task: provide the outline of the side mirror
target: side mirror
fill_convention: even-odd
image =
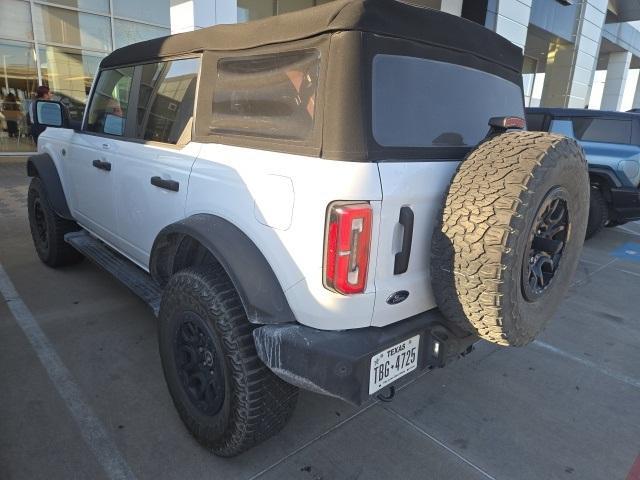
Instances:
[[[37,100],[33,109],[35,118],[32,119],[34,124],[44,127],[50,127],[67,128],[69,124],[68,114],[66,110],[60,102],[40,100]]]

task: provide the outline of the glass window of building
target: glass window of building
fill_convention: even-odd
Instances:
[[[84,107],[95,75],[103,55],[65,47],[44,46],[39,49],[40,62],[41,66],[42,83],[50,88],[55,98],[63,102],[68,108],[71,118],[75,120],[81,120],[84,111]]]
[[[326,3],[334,0],[237,0],[237,12],[238,22],[245,22],[303,9]]]
[[[142,21],[142,22],[153,23],[161,25],[170,25],[170,15],[169,2],[165,1],[151,0],[112,0],[113,4],[113,14],[119,17]]]
[[[34,44],[6,41],[0,40],[0,153],[7,152],[34,151],[35,145],[30,139],[27,113],[31,97],[37,86],[37,75]]]
[[[81,10],[91,11],[100,13],[109,14],[109,0],[45,0],[49,3],[52,3]]]
[[[194,110],[194,104],[198,72],[200,63],[199,59],[186,59],[167,62],[143,65],[142,67],[137,118],[137,136],[142,139],[175,144],[181,143],[188,137]]]
[[[118,136],[125,135],[125,121],[127,114],[129,98],[134,71],[133,67],[122,68],[106,70],[101,73],[89,107],[88,116],[85,127],[87,131]]]
[[[33,40],[33,35],[29,2],[14,0],[3,0],[2,5],[2,11],[0,15],[0,36],[18,39],[22,39]]]
[[[85,49],[107,51],[111,51],[111,33],[110,22],[108,17],[43,5],[34,4],[34,24],[36,39],[41,42],[62,44],[70,46],[77,46]]]
[[[170,0],[0,0],[2,8],[0,12],[0,153],[15,152],[34,152],[35,145],[30,138],[28,112],[30,102],[38,85],[43,84],[53,91],[55,99],[61,100],[68,108],[72,119],[78,120],[82,117],[90,89],[101,59],[114,49],[132,43],[170,34]],[[116,131],[117,121],[112,118],[109,127]]]
[[[156,26],[142,24],[125,20],[115,19],[113,27],[114,27],[115,48],[119,48],[130,44],[162,36],[170,35],[170,29]]]
[[[313,0],[277,0],[276,10],[277,14],[281,14],[298,10],[315,6],[316,2]]]

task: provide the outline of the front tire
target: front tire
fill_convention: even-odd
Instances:
[[[298,390],[273,374],[257,356],[252,333],[254,326],[249,323],[239,297],[224,269],[219,265],[189,268],[172,276],[163,294],[159,316],[159,348],[166,381],[175,406],[184,424],[197,441],[217,455],[225,457],[234,456],[265,440],[282,429],[290,417],[296,405]]]
[[[561,136],[538,132],[512,132],[492,137],[481,144],[460,164],[446,195],[442,213],[432,239],[431,260],[432,285],[438,306],[449,321],[466,331],[499,345],[521,346],[532,342],[552,316],[568,289],[576,269],[585,236],[588,211],[589,180],[586,161],[580,148],[574,140]]]
[[[31,234],[36,251],[42,262],[53,268],[74,264],[82,260],[82,255],[64,240],[65,234],[79,230],[77,223],[63,218],[56,214],[50,204],[44,185],[39,177],[34,177],[31,181],[28,192],[28,215]]]
[[[588,221],[587,225],[586,236],[585,238],[588,239],[592,237],[605,227],[608,223],[608,207],[603,195],[599,189],[592,187],[590,190],[590,197]]]

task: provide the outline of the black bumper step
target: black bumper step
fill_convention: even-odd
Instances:
[[[86,232],[82,231],[65,234],[65,241],[93,262],[110,273],[148,304],[157,316],[159,311],[162,292],[161,287],[152,279],[150,275],[138,267],[130,261],[101,242]]]
[[[446,326],[446,321],[437,308],[385,327],[372,327],[343,331],[324,331],[298,324],[278,324],[261,326],[253,331],[258,356],[273,372],[288,383],[313,392],[336,397],[356,405],[362,405],[369,397],[370,364],[373,356],[398,343],[416,335],[420,335],[420,346],[417,369],[398,380],[405,381],[426,369],[441,367],[470,352],[479,339],[474,336],[459,337]]]

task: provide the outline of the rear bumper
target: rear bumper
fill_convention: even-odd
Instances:
[[[353,404],[360,405],[369,398],[369,386],[370,364],[372,356],[413,336],[420,335],[417,369],[401,379],[409,378],[426,369],[442,366],[470,351],[477,338],[473,336],[461,338],[445,327],[444,317],[435,309],[382,328],[374,327],[343,331],[324,331],[297,324],[265,325],[253,331],[258,356],[274,373],[289,383],[304,389],[342,399]],[[434,354],[436,341],[438,354]]]
[[[628,221],[640,219],[640,190],[637,188],[611,188],[611,202],[610,207],[612,220],[623,221]]]

